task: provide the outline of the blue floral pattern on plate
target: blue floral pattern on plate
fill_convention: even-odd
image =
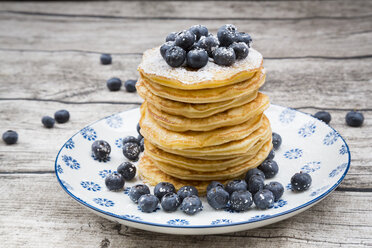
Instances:
[[[296,115],[296,111],[292,109],[286,108],[288,109],[283,110],[280,115],[279,118],[280,122],[287,124],[291,122],[295,119]]]
[[[275,201],[273,207],[271,207],[275,209],[280,208],[284,206],[287,205],[288,202],[284,200],[280,199],[280,200],[276,202]]]
[[[345,169],[348,165],[347,163],[344,163],[338,166],[337,167],[336,169],[332,170],[332,171],[329,175],[330,179],[331,178],[336,176]]]
[[[309,173],[314,172],[320,169],[321,167],[321,162],[319,161],[312,161],[314,162],[309,162],[304,165],[301,169],[302,172]]]
[[[343,143],[339,151],[339,154],[343,155],[347,153],[347,149],[345,145]]]
[[[75,144],[73,140],[71,139],[69,139],[65,144],[65,148],[68,149],[73,149],[75,146]]]
[[[308,122],[299,129],[298,133],[301,137],[305,138],[311,136],[314,132],[315,134],[316,127],[315,122]]]
[[[328,187],[329,189],[329,185],[326,185],[314,191],[309,195],[312,197],[314,197],[320,194],[321,193],[323,193]]]
[[[339,138],[339,134],[335,131],[332,131],[328,133],[323,140],[323,144],[328,146],[334,144],[337,140]]]
[[[128,195],[131,188],[132,187],[126,186],[124,189],[124,194],[127,195]]]
[[[88,126],[88,127],[83,128],[80,132],[82,136],[83,136],[85,140],[86,139],[90,141],[92,141],[96,140],[97,136],[97,135],[96,131],[92,128]]]
[[[104,178],[108,175],[117,171],[107,170],[101,170],[103,171],[99,171],[98,175],[103,178]]]
[[[115,145],[120,149],[124,148],[123,147],[123,138],[119,138],[115,140]]]
[[[62,185],[67,189],[71,191],[74,190],[72,186],[69,185],[66,181],[62,180],[61,181]]]
[[[118,115],[115,114],[115,115],[110,116],[106,118],[106,123],[109,127],[114,128],[120,128],[122,126],[123,122],[122,118]]]
[[[80,164],[77,162],[78,161],[70,156],[64,155],[62,156],[62,160],[66,163],[64,164],[72,169],[73,169],[77,170],[80,169]]]
[[[94,198],[93,201],[97,204],[101,206],[108,207],[112,207],[116,204],[112,201],[104,198]]]
[[[57,172],[60,174],[64,173],[63,172],[63,170],[60,164],[58,164],[57,167]]]
[[[83,181],[79,184],[81,184],[81,186],[89,191],[93,191],[94,192],[99,191],[101,190],[101,186],[98,184],[91,181],[92,182],[87,181]]]
[[[130,215],[126,214],[128,215],[122,215],[123,218],[135,220],[142,220],[142,218],[138,216],[134,215]]]
[[[268,218],[269,216],[270,218],[270,215],[266,215],[265,214],[261,215],[257,215],[250,218],[250,221],[256,221]]]
[[[211,225],[221,225],[233,223],[232,222],[230,219],[217,219],[213,221],[212,220]]]
[[[293,149],[289,150],[284,153],[284,157],[290,159],[297,159],[301,157],[302,157],[303,153],[303,150],[298,148]]]
[[[190,222],[184,219],[174,219],[167,221],[167,224],[174,226],[183,226],[191,224],[189,223]]]

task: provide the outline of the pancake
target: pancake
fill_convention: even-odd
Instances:
[[[172,115],[158,109],[153,105],[151,103],[147,103],[147,107],[149,112],[154,120],[163,127],[169,130],[177,132],[192,131],[208,131],[223,127],[232,126],[240,124],[249,120],[250,119],[260,115],[268,108],[269,104],[269,98],[265,95],[261,93],[258,93],[258,96],[252,101],[244,105],[234,108],[225,111],[205,118],[187,118],[182,116]]]
[[[244,81],[236,83],[232,85],[223,85],[217,88],[192,90],[184,90],[176,89],[162,85],[147,79],[142,75],[139,80],[145,87],[155,95],[171,100],[187,103],[211,103],[224,101],[233,99],[237,97],[248,95],[258,90],[265,82],[266,74],[264,69],[260,69],[250,78]]]
[[[189,118],[203,118],[222,112],[231,108],[237,107],[248,103],[254,100],[257,96],[258,90],[246,95],[221,102],[196,104],[192,103],[185,103],[177,101],[171,100],[158,96],[154,94],[144,85],[143,80],[139,80],[136,84],[137,91],[140,96],[148,102],[156,106],[160,110],[170,114],[183,116]]]
[[[156,160],[153,160],[154,164],[161,170],[165,173],[169,175],[180,179],[187,180],[205,181],[216,180],[224,180],[236,178],[245,173],[250,169],[255,168],[261,164],[267,157],[272,148],[272,144],[271,139],[266,142],[256,155],[254,155],[252,159],[240,165],[233,167],[227,169],[222,171],[214,171],[202,172],[184,168],[180,168],[171,164],[160,162]]]
[[[181,133],[168,130],[159,125],[150,115],[147,108],[147,104],[145,101],[141,106],[141,113],[140,124],[141,128],[140,132],[145,138],[155,145],[169,149],[196,149],[204,147],[215,146],[239,139],[242,139],[248,136],[262,126],[262,116],[257,116],[239,125],[221,128],[214,130],[203,132],[189,131]],[[266,126],[263,128],[267,128],[267,124]]]
[[[155,48],[151,49],[144,52],[141,63],[138,67],[139,72],[151,81],[173,88],[186,90],[212,88],[228,85],[244,81],[250,78],[261,68],[263,61],[263,57],[259,52],[252,48],[250,48],[247,58],[236,61],[232,66],[222,66],[218,65],[211,60],[202,68],[195,70],[185,67],[171,68],[162,57],[159,50],[160,46]]]

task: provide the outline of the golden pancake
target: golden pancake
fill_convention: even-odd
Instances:
[[[141,134],[152,143],[158,146],[170,149],[188,149],[214,146],[239,139],[242,139],[248,136],[256,130],[260,128],[262,124],[262,116],[257,116],[239,125],[221,128],[214,130],[203,132],[189,131],[180,133],[168,130],[159,125],[150,115],[147,106],[147,102],[144,102],[141,107],[141,119],[140,117]]]
[[[257,96],[258,90],[246,95],[221,102],[196,104],[192,103],[185,103],[177,101],[171,100],[157,96],[147,89],[147,88],[143,82],[143,80],[139,80],[136,84],[137,91],[140,96],[148,102],[156,106],[160,110],[170,114],[176,115],[180,115],[189,118],[203,118],[222,112],[231,108],[237,107],[248,103],[254,100]]]
[[[138,67],[139,72],[151,81],[173,88],[186,90],[197,89],[213,88],[232,84],[244,81],[252,77],[255,72],[259,70],[263,62],[263,57],[259,52],[252,48],[250,48],[247,58],[236,61],[232,66],[220,66],[210,60],[205,67],[195,70],[185,67],[181,67],[173,68],[168,65],[160,54],[160,47],[154,48],[144,52],[141,63]]]
[[[187,118],[182,116],[172,115],[158,109],[153,105],[147,101],[147,107],[149,112],[154,120],[163,127],[169,130],[177,132],[192,131],[208,131],[223,127],[232,126],[240,124],[256,116],[260,115],[268,108],[269,104],[269,98],[265,95],[259,92],[256,99],[244,105],[234,108],[225,111],[205,118],[199,118],[195,119]]]
[[[231,85],[227,85],[216,88],[207,89],[189,90],[176,89],[158,84],[154,82],[147,79],[142,75],[139,80],[151,93],[160,97],[171,100],[187,103],[208,103],[219,102],[233,99],[237,97],[248,95],[256,91],[264,84],[265,80],[266,74],[264,69],[260,70],[251,77],[244,81]]]

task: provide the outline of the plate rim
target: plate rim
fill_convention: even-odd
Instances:
[[[301,205],[279,213],[262,217],[262,218],[237,222],[223,224],[213,225],[212,224],[206,225],[183,226],[166,224],[161,224],[128,218],[122,215],[119,215],[99,209],[82,200],[67,189],[67,188],[62,182],[58,174],[57,165],[58,165],[57,161],[61,152],[64,148],[66,143],[72,138],[79,134],[84,128],[95,124],[111,116],[119,114],[124,112],[133,111],[139,108],[133,108],[131,109],[115,113],[97,120],[85,126],[77,132],[70,137],[62,146],[58,152],[55,161],[55,174],[60,185],[63,190],[71,197],[80,204],[88,208],[92,211],[96,211],[101,214],[116,218],[122,220],[139,224],[147,225],[164,228],[189,229],[207,229],[238,226],[245,225],[262,221],[271,220],[275,221],[278,218],[295,212],[305,208],[310,207],[324,199],[338,187],[343,180],[347,174],[350,168],[351,162],[351,156],[350,149],[345,139],[340,135],[338,131],[328,124],[323,123],[336,132],[343,142],[346,147],[348,156],[348,160],[346,169],[338,181],[330,188],[325,192],[317,197]],[[316,120],[322,122],[314,117],[310,114],[301,111],[296,109],[275,104],[270,104],[270,106],[275,106],[280,107],[285,109],[289,109],[307,115]]]

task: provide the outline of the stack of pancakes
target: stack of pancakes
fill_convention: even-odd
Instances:
[[[220,66],[211,61],[204,67],[198,70],[194,70],[184,67],[173,68],[167,65],[161,56],[158,47],[145,52],[139,68],[140,76],[136,86],[139,94],[145,100],[141,107],[141,117],[140,121],[141,133],[145,139],[145,152],[138,164],[139,172],[143,180],[152,185],[165,181],[173,184],[177,189],[186,185],[196,186],[200,194],[205,194],[207,185],[214,179],[223,183],[231,179],[242,177],[247,171],[260,165],[267,156],[272,148],[272,135],[269,121],[263,113],[269,106],[269,98],[258,91],[265,81],[265,71],[262,66],[263,59],[261,54],[250,47],[248,57],[235,63],[231,66]]]

